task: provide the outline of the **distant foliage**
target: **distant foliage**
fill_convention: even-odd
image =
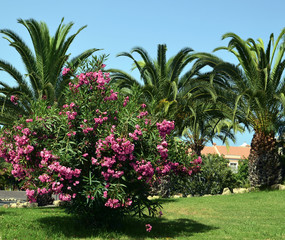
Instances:
[[[218,194],[222,193],[223,189],[227,187],[232,188],[236,187],[236,181],[234,175],[231,170],[228,166],[229,161],[222,156],[214,155],[209,154],[209,155],[202,156],[203,161],[201,167],[201,171],[194,175],[189,177],[187,181],[184,185],[184,190],[185,194],[199,195],[201,196],[207,194]]]
[[[248,166],[248,159],[241,159],[243,160],[239,160],[238,171],[235,175],[236,183],[238,187],[250,187],[249,179]]]
[[[183,162],[188,160],[192,164],[199,167],[195,169],[195,174],[187,175],[178,175],[174,173],[171,173],[166,176],[163,177],[152,186],[151,196],[152,195],[157,195],[161,197],[170,197],[174,195],[181,194],[185,196],[188,194],[188,185],[186,184],[191,176],[194,176],[199,168],[202,164],[203,160],[201,157],[196,157],[193,155],[189,155],[187,149],[188,151],[188,143],[187,145],[185,141],[182,141],[176,138],[176,142],[177,154],[175,157],[176,159],[180,159],[179,161]],[[186,153],[187,155],[184,154]]]

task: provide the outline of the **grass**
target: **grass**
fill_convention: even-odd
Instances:
[[[170,199],[162,200],[164,214],[162,218],[148,219],[129,218],[119,223],[113,223],[122,226],[114,230],[98,228],[86,225],[79,219],[65,213],[63,209],[57,208],[15,209],[8,209],[0,208],[0,239],[22,239],[26,240],[47,239],[199,239],[266,239],[285,239],[285,191],[271,191],[269,192],[258,192],[236,195],[192,198]],[[145,223],[149,223],[154,227],[150,233],[145,231]]]

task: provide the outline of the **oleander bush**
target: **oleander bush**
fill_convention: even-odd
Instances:
[[[70,213],[83,215],[98,222],[112,220],[116,217],[131,213],[141,216],[148,214],[154,216],[160,213],[160,205],[156,202],[148,200],[149,191],[153,185],[159,183],[162,178],[169,176],[189,176],[199,171],[201,159],[195,159],[187,154],[186,148],[184,149],[175,141],[173,136],[174,122],[165,120],[158,122],[153,117],[149,115],[145,104],[138,105],[139,91],[135,89],[132,97],[123,96],[109,86],[109,73],[97,72],[82,73],[72,77],[65,94],[67,103],[62,106],[48,106],[44,96],[32,105],[33,112],[28,119],[22,117],[10,127],[3,128],[1,134],[0,156],[7,162],[11,164],[13,176],[24,182],[23,186],[30,201],[34,202],[43,200],[47,202],[46,198],[52,194],[58,194],[60,200],[68,202],[67,207]],[[63,70],[63,74],[72,74],[72,70],[68,68]],[[13,99],[14,104],[17,104],[17,100]]]
[[[7,163],[3,158],[0,158],[0,190],[8,190],[6,189],[12,190],[16,190],[20,189],[20,182],[15,179],[15,178],[11,173],[11,164]]]

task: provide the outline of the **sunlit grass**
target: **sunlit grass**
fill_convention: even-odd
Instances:
[[[114,222],[112,229],[102,228],[98,228],[86,224],[80,219],[65,213],[63,209],[57,208],[15,209],[8,209],[0,208],[0,235],[2,239],[85,239],[199,239],[285,239],[285,191],[274,191],[270,192],[260,192],[237,195],[204,197],[194,198],[172,199],[162,200],[164,214],[162,218],[150,219],[129,218],[119,222]],[[145,224],[149,223],[154,227],[150,233],[145,231]]]

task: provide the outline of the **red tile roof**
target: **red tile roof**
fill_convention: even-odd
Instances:
[[[237,147],[233,146],[227,148],[226,146],[218,146],[214,144],[212,145],[214,146],[207,146],[202,150],[202,154],[214,154],[223,155],[227,158],[235,159],[248,158],[250,151],[250,147],[249,145],[245,146],[241,146]]]

